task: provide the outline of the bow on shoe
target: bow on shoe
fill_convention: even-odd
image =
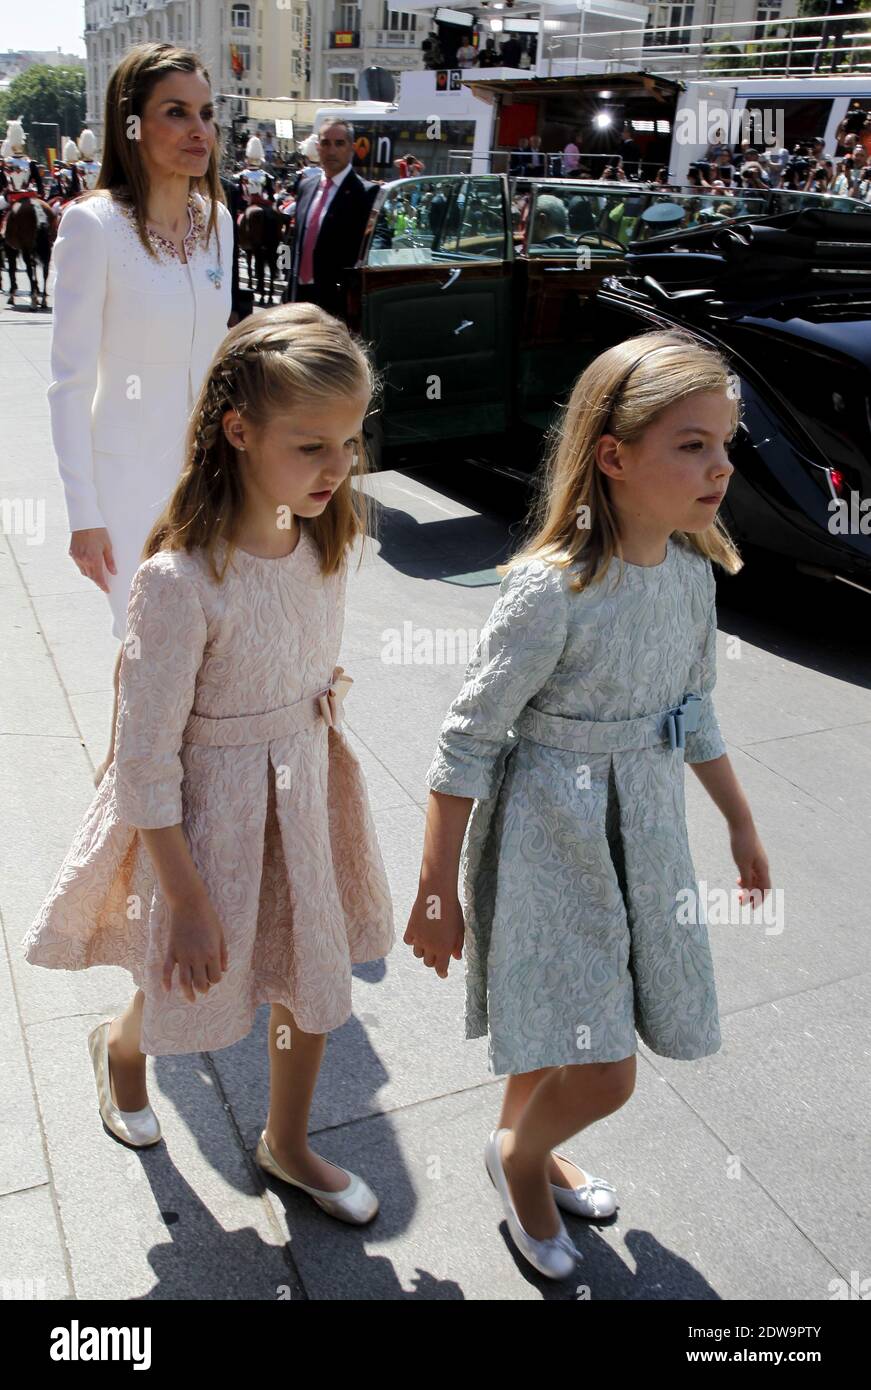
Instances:
[[[595,1210],[596,1207],[595,1190],[616,1192],[616,1187],[604,1179],[598,1178],[594,1178],[589,1182],[581,1185],[573,1189],[578,1196],[582,1198],[588,1198]]]
[[[349,687],[353,682],[352,678],[343,673],[344,669],[339,666],[334,669],[333,676],[330,686],[326,691],[318,696],[321,715],[329,727],[341,727],[342,703]]]

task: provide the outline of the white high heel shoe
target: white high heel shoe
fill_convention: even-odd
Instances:
[[[285,1171],[273,1156],[266,1143],[264,1131],[260,1136],[255,1154],[255,1160],[263,1169],[279,1179],[299,1188],[311,1196],[315,1202],[332,1216],[351,1224],[365,1224],[375,1216],[379,1208],[378,1198],[361,1177],[338,1165],[334,1165],[349,1178],[349,1185],[337,1192],[313,1188],[295,1179]]]
[[[145,1147],[157,1143],[162,1136],[158,1120],[150,1104],[135,1112],[120,1111],[112,1099],[110,1079],[110,1062],[108,1048],[108,1037],[112,1020],[108,1020],[94,1028],[88,1036],[88,1045],[96,1080],[100,1114],[106,1127],[124,1143],[134,1147]]]
[[[552,1279],[566,1278],[574,1272],[576,1261],[584,1257],[573,1244],[560,1218],[560,1229],[555,1237],[537,1241],[527,1233],[520,1222],[513,1203],[502,1163],[501,1152],[502,1136],[509,1131],[501,1129],[492,1132],[485,1148],[485,1167],[501,1199],[510,1233],[518,1250],[537,1271]]]

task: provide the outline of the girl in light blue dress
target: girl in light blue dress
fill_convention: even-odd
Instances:
[[[610,1216],[616,1208],[614,1187],[581,1171],[555,1149],[578,1132],[624,1105],[635,1087],[637,1036],[658,1055],[691,1061],[721,1048],[713,966],[685,824],[684,763],[689,763],[727,821],[742,901],[770,888],[767,859],[723,742],[711,698],[717,672],[714,561],[733,574],[743,563],[716,515],[733,471],[728,452],[740,414],[736,381],[722,357],[684,334],[655,332],[630,339],[602,353],[580,376],[556,432],[528,537],[504,567],[500,591],[457,696],[446,715],[428,774],[429,800],[419,890],[403,940],[440,976],[466,951],[466,1037],[488,1036],[490,1069],[508,1076],[500,1120],[484,1154],[517,1247],[539,1271],[556,1279],[572,1274],[578,1256],[557,1207],[588,1217]],[[456,888],[461,870],[465,917]]]

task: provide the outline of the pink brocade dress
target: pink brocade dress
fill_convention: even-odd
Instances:
[[[212,579],[202,552],[160,552],[140,565],[133,580],[120,673],[116,751],[36,919],[22,940],[26,960],[35,965],[74,970],[101,964],[124,966],[145,994],[141,1046],[145,1054],[166,1055],[224,1048],[248,1035],[259,1004],[276,1001],[291,1011],[303,1032],[322,1033],[342,1025],[351,1015],[351,965],[384,957],[395,942],[392,904],[362,771],[342,728],[327,722],[319,696],[331,686],[341,643],[347,562],[333,575],[322,575],[316,543],[302,522],[298,544],[289,556],[267,559],[236,549],[221,585]],[[157,828],[179,824],[225,934],[230,966],[217,984],[191,1004],[179,990],[177,969],[168,994],[161,982],[169,928],[168,908],[138,828]]]

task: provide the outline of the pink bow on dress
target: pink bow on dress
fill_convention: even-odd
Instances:
[[[339,667],[334,668],[333,677],[329,689],[318,697],[321,714],[328,726],[333,727],[340,727],[343,701],[348,689],[353,682],[352,678],[342,673],[345,668]]]

